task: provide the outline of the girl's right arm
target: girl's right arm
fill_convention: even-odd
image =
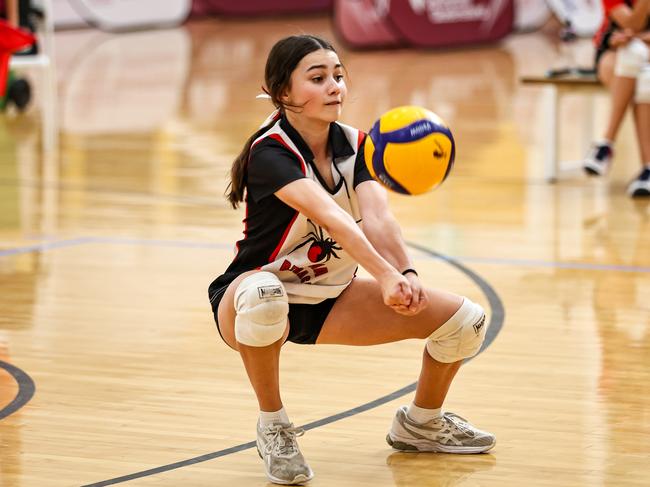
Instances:
[[[408,307],[412,299],[410,285],[407,279],[403,276],[376,251],[352,217],[334,202],[325,191],[312,180],[307,178],[302,178],[286,185],[274,193],[282,201],[321,226],[334,240],[378,281],[382,290],[384,303],[398,312],[404,312]]]
[[[609,15],[622,29],[630,29],[637,33],[645,29],[650,13],[650,0],[638,0],[635,5],[631,8],[623,4],[616,7],[610,11]]]

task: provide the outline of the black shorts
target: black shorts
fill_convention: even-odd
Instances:
[[[316,304],[289,304],[289,317],[290,328],[287,340],[299,344],[315,344],[324,323],[337,298],[330,298]],[[222,279],[218,287],[214,286],[214,281],[210,286],[208,293],[217,329],[222,339],[224,338],[219,327],[218,316],[218,310],[219,304],[228,287],[229,283],[224,285]],[[235,276],[230,281],[234,280]]]
[[[598,48],[595,53],[594,62],[594,69],[596,73],[596,75],[598,75],[598,71],[599,63],[602,57],[609,49],[607,48]]]

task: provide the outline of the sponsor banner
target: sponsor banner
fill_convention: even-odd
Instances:
[[[514,11],[513,0],[334,0],[334,23],[338,34],[352,47],[391,47],[405,45],[411,45],[421,47],[438,47],[472,43],[476,44],[493,41],[501,38],[513,31]]]
[[[328,11],[332,5],[332,0],[245,0],[241,1],[225,0],[194,0],[192,7],[192,16],[217,15],[255,15],[278,14],[307,13],[311,12]]]
[[[570,22],[572,28],[577,35],[583,37],[588,37],[594,35],[600,26],[604,15],[601,0],[547,0],[548,5],[562,23]]]
[[[392,47],[400,45],[404,42],[387,19],[388,11],[388,0],[334,0],[334,22],[336,31],[345,43],[354,48]]]
[[[538,29],[549,20],[551,13],[546,0],[514,0],[515,11],[514,24],[514,29],[520,32],[533,31]]]
[[[388,17],[404,39],[413,45],[424,47],[452,46],[463,44],[488,42],[497,40],[512,32],[514,16],[513,0],[392,0],[390,4]]]

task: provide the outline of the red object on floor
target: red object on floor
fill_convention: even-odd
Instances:
[[[35,37],[30,33],[9,25],[6,21],[0,20],[0,97],[5,96],[9,67],[9,60],[12,54],[17,51],[33,45],[36,41]]]

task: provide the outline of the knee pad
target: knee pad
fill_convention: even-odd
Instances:
[[[464,298],[462,305],[454,315],[445,323],[438,328],[427,340],[426,347],[430,356],[439,362],[450,363],[474,356],[479,350],[485,338],[487,326],[485,313],[482,307],[466,298]]]
[[[235,292],[234,302],[236,311],[235,326],[235,335],[238,342],[248,346],[261,347],[270,345],[281,339],[286,327],[289,308],[287,294],[280,280],[273,273],[262,271],[248,276],[240,282]]]
[[[650,51],[644,42],[639,39],[632,39],[630,42],[616,51],[615,75],[632,78],[636,78],[645,64],[649,61],[650,55]]]
[[[638,103],[650,104],[650,64],[646,64],[641,71],[638,77],[636,82],[635,97],[635,102]]]

